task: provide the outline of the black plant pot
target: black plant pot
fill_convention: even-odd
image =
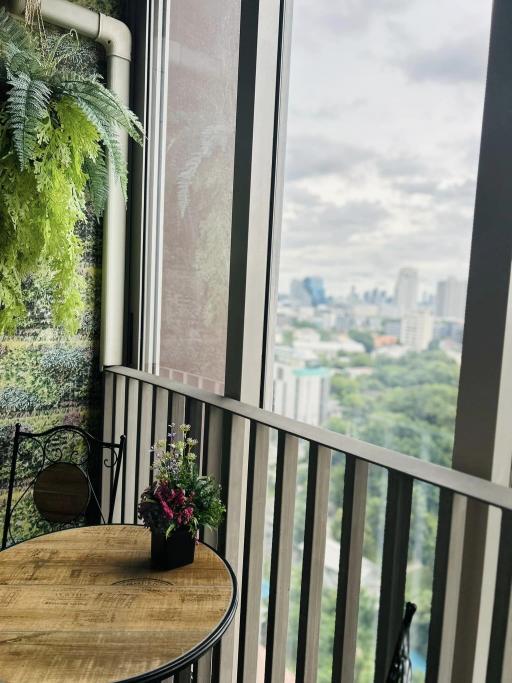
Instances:
[[[196,540],[186,528],[179,528],[170,534],[167,539],[164,533],[151,531],[151,567],[156,570],[164,570],[173,569],[193,563],[194,559]]]

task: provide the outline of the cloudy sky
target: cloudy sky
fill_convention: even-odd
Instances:
[[[451,275],[462,279],[467,276],[491,11],[489,0],[294,0],[285,190],[279,290],[287,292],[291,278],[318,275],[324,277],[328,291],[334,295],[346,293],[353,284],[362,291],[377,286],[392,289],[400,266],[417,266],[423,290],[433,290],[436,281]]]

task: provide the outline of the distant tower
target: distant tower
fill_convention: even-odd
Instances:
[[[451,318],[463,320],[465,315],[465,309],[467,285],[467,281],[459,281],[451,277],[437,283],[436,300],[436,315],[441,318]]]
[[[416,311],[404,315],[401,320],[400,337],[401,344],[419,352],[427,349],[433,338],[433,317],[431,311]]]
[[[290,288],[290,297],[295,305],[306,306],[312,306],[312,301],[310,293],[306,288],[303,280],[294,279],[291,283]]]
[[[403,314],[413,311],[417,308],[418,294],[418,271],[413,268],[401,268],[399,272],[395,288],[395,303],[400,313]]]
[[[304,287],[308,292],[311,298],[312,305],[316,306],[324,304],[328,301],[326,296],[323,279],[319,277],[306,277],[303,281]]]

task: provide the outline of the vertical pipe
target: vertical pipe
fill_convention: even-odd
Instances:
[[[124,298],[126,235],[126,206],[119,181],[115,176],[109,162],[109,190],[103,225],[102,294],[100,350],[100,362],[102,366],[121,364],[123,360]],[[127,106],[129,102],[130,74],[130,62],[124,58],[113,55],[107,58],[107,84]],[[128,161],[128,135],[123,131],[119,131],[118,137],[123,158]]]

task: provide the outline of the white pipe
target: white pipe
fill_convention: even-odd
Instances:
[[[109,168],[109,191],[103,226],[102,298],[101,311],[100,366],[121,365],[123,360],[124,299],[126,224],[126,208],[120,185],[113,173]],[[104,46],[107,54],[107,85],[127,106],[129,102],[131,46],[131,32],[123,22],[94,11],[86,9],[67,0],[42,0],[41,11],[43,19],[49,23],[69,30],[74,29],[81,35],[92,39]],[[119,131],[119,140],[124,160],[128,161],[128,134],[124,131]],[[13,13],[22,14],[26,4],[25,0],[10,0],[9,7]]]

